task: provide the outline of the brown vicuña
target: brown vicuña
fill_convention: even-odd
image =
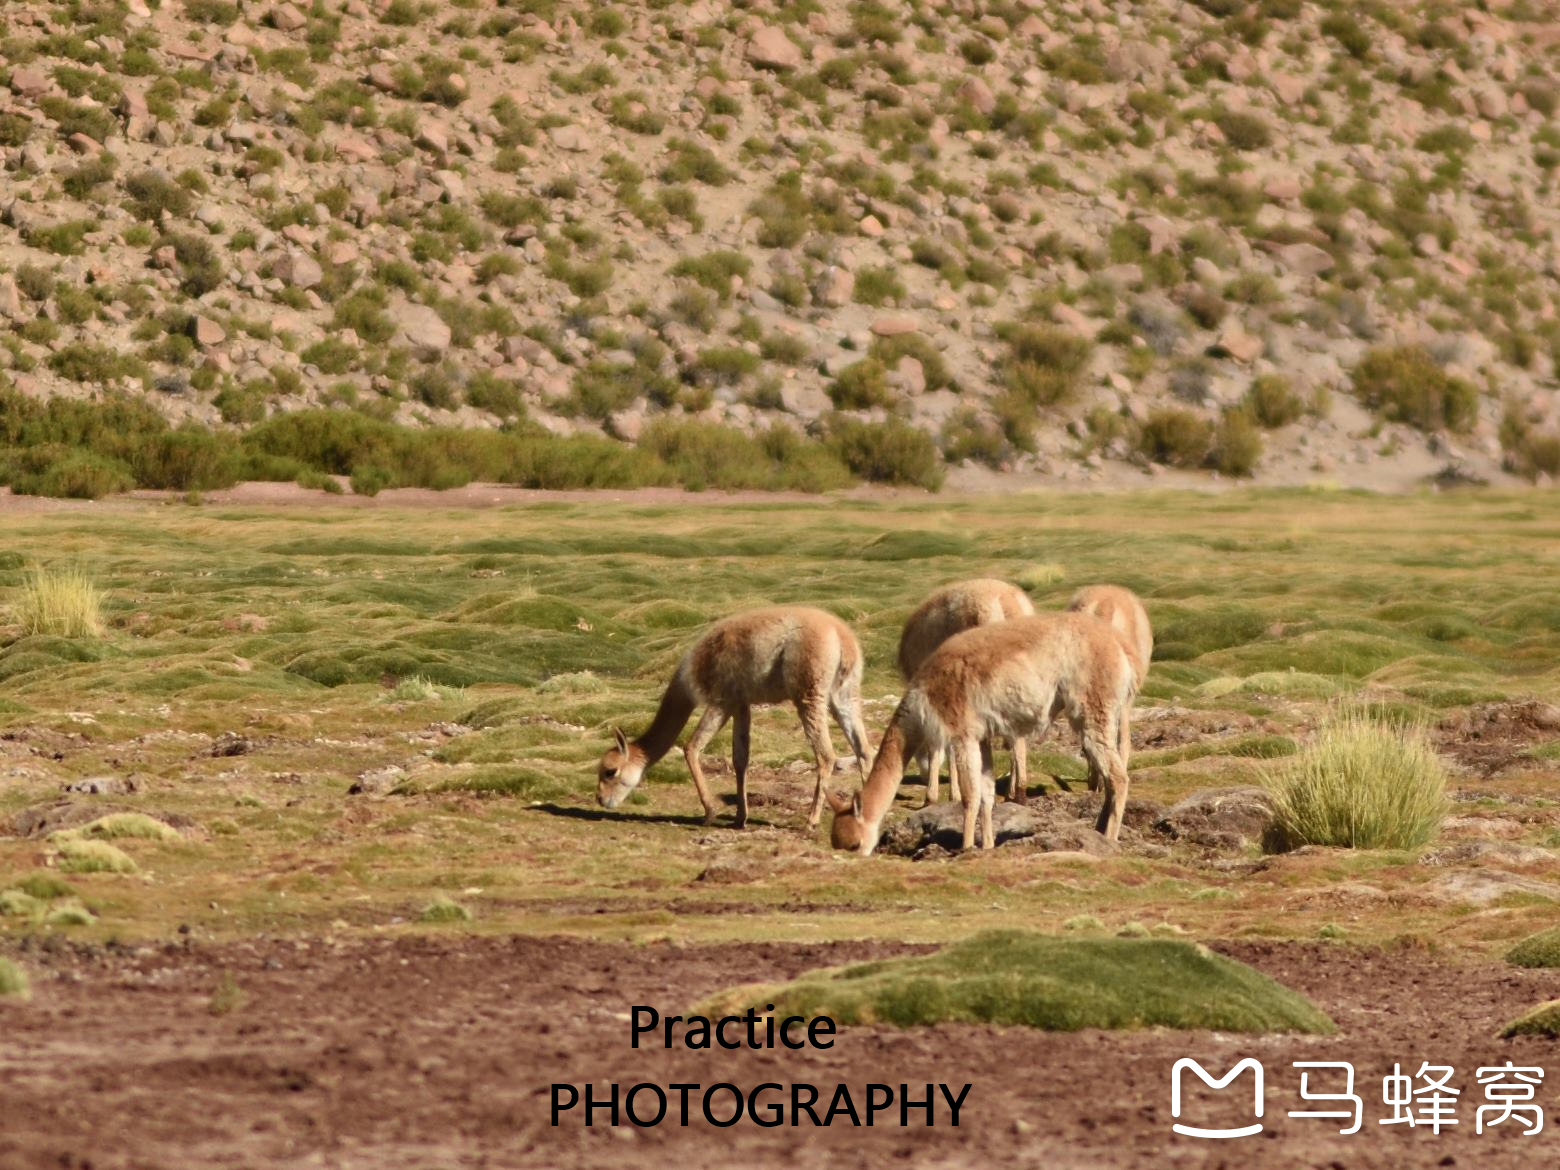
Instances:
[[[1140,687],[1147,674],[1153,650],[1153,635],[1147,612],[1136,594],[1124,587],[1113,585],[1093,585],[1080,588],[1069,601],[1068,611],[1088,614],[1106,622],[1124,638],[1133,657],[1138,673]],[[1121,722],[1118,748],[1124,767],[1130,762],[1130,717],[1124,712]],[[1098,786],[1098,776],[1091,770],[1089,774],[1089,786],[1092,791]]]
[[[1141,682],[1135,652],[1115,629],[1091,615],[1069,612],[1027,617],[973,629],[951,637],[921,665],[890,722],[863,787],[853,798],[829,794],[835,814],[830,836],[835,846],[869,855],[876,847],[882,824],[902,780],[906,758],[926,745],[952,748],[962,776],[979,780],[963,786],[965,849],[975,847],[978,820],[981,846],[993,848],[992,810],[995,793],[994,779],[979,767],[979,740],[990,735],[1031,736],[1043,733],[1057,713],[1064,712],[1080,736],[1091,777],[1102,779],[1106,795],[1095,827],[1111,841],[1118,837],[1130,783],[1119,751],[1120,729]]]
[[[622,731],[614,729],[615,743],[602,757],[598,771],[598,803],[615,809],[640,781],[645,771],[669,751],[696,706],[707,707],[683,751],[708,824],[717,813],[700,764],[700,753],[729,718],[733,721],[733,761],[737,787],[736,826],[744,828],[749,813],[746,786],[752,707],[789,702],[795,705],[817,762],[817,783],[808,823],[809,830],[818,824],[835,758],[827,723],[831,713],[854,751],[863,774],[869,749],[859,701],[864,656],[850,626],[830,613],[806,607],[771,607],[740,613],[717,622],[690,649],[677,668],[648,731],[630,743]]]
[[[984,577],[951,584],[932,592],[906,621],[898,648],[898,666],[903,679],[910,680],[927,658],[950,637],[969,629],[1034,614],[1034,607],[1023,588],[1001,580]],[[927,786],[925,804],[939,801],[943,749],[923,746],[917,758]],[[1012,797],[1022,804],[1026,789],[1026,744],[1021,736],[1012,741],[1013,761]],[[951,800],[961,800],[959,774],[950,757],[949,783]],[[989,737],[981,741],[982,766],[991,766],[992,746]]]

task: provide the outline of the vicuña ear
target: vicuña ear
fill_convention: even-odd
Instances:
[[[853,798],[851,804],[851,812],[854,817],[858,819],[864,819],[861,796],[858,792]]]
[[[624,732],[619,728],[613,727],[613,733],[616,746],[619,751],[626,754],[629,746]]]
[[[851,810],[852,804],[851,799],[831,790],[826,790],[825,794],[827,802],[836,814],[843,814]]]

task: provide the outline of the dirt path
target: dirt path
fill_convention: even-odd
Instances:
[[[1556,1044],[1492,1040],[1497,1025],[1536,1001],[1560,995],[1560,972],[1517,972],[1493,964],[1461,965],[1428,954],[1361,951],[1322,945],[1231,944],[1220,947],[1310,994],[1340,1023],[1340,1036],[1324,1040],[1223,1038],[1206,1034],[1045,1034],[954,1025],[925,1031],[847,1029],[832,1052],[630,1050],[625,1012],[639,1002],[675,1011],[717,987],[890,952],[884,945],[621,946],[557,938],[421,938],[241,944],[20,956],[35,977],[33,1001],[0,1008],[0,1165],[9,1170],[181,1170],[185,1167],[321,1167],[378,1170],[469,1167],[1028,1166],[1520,1167],[1554,1162],[1560,1117],[1536,1137],[1522,1138],[1512,1122],[1475,1135],[1476,1066],[1506,1062],[1549,1067],[1540,1098],[1551,1116],[1560,1110],[1560,1067]],[[551,1082],[654,1082],[850,1084],[860,1095],[870,1081],[971,1083],[961,1128],[788,1128],[669,1126],[640,1130],[548,1125]],[[1168,1072],[1176,1058],[1192,1055],[1218,1074],[1249,1054],[1267,1067],[1267,1136],[1222,1143],[1172,1135]],[[1462,1123],[1448,1133],[1381,1125],[1381,1077],[1396,1060],[1417,1070],[1421,1060],[1456,1066]],[[1286,1118],[1301,1103],[1292,1060],[1352,1060],[1366,1118],[1363,1132],[1340,1138],[1335,1122]],[[1250,1121],[1225,1098],[1195,1098],[1201,1124]],[[240,1007],[214,1016],[211,997],[227,972],[243,993]]]

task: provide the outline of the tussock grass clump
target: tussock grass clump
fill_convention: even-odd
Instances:
[[[45,901],[73,896],[77,891],[67,882],[50,873],[37,873],[15,882],[15,888],[34,898]]]
[[[1560,1038],[1560,1000],[1555,1000],[1539,1005],[1505,1026],[1498,1035],[1501,1039],[1519,1036],[1536,1036],[1551,1039]]]
[[[138,867],[130,856],[112,844],[102,840],[68,837],[55,840],[60,855],[58,863],[60,871],[68,873],[98,873],[131,874],[138,872]]]
[[[398,681],[394,687],[381,697],[386,702],[426,702],[442,700],[459,700],[465,695],[461,688],[443,686],[423,675],[415,675]]]
[[[19,889],[7,889],[0,892],[0,917],[34,918],[42,913],[45,903]]]
[[[240,1009],[245,1003],[247,996],[240,987],[231,972],[224,972],[208,1002],[207,1009],[209,1014],[215,1017],[225,1016]]]
[[[1029,565],[1017,573],[1013,580],[1027,591],[1033,593],[1037,591],[1062,582],[1067,575],[1063,565],[1047,562]]]
[[[446,896],[441,895],[434,898],[419,912],[418,921],[424,923],[470,922],[473,916],[469,909]]]
[[[1530,968],[1560,968],[1560,926],[1528,937],[1515,944],[1506,954],[1507,961],[1516,966]]]
[[[96,917],[83,906],[72,904],[58,907],[48,911],[43,920],[44,925],[52,927],[68,927],[87,926],[96,921]]]
[[[1046,1030],[1170,1028],[1256,1033],[1287,1032],[1330,1034],[1335,1025],[1308,1000],[1247,966],[1191,943],[1158,939],[1062,938],[1021,931],[986,931],[929,955],[892,959],[812,972],[787,985],[745,985],[718,994],[694,1010],[721,1015],[773,1003],[776,1012],[812,1017],[826,1014],[843,1024],[883,1024],[906,1027],[958,1022],[1029,1026]]]
[[[13,611],[25,634],[77,638],[100,637],[103,631],[100,592],[83,571],[77,568],[48,569],[38,568],[23,582],[13,603]]]
[[[0,958],[0,998],[11,997],[26,998],[29,994],[29,983],[24,973],[10,959]]]
[[[146,814],[131,812],[121,812],[107,815],[78,828],[67,830],[54,834],[54,839],[93,839],[97,840],[132,839],[143,839],[167,842],[180,840],[180,834],[171,826]]]
[[[1290,763],[1267,778],[1276,811],[1267,847],[1277,852],[1308,844],[1373,849],[1411,849],[1424,845],[1437,834],[1447,811],[1446,774],[1423,722],[1385,720],[1357,704],[1342,707],[1325,722],[1314,739]]]

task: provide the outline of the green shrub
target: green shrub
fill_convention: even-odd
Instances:
[[[94,499],[129,490],[135,486],[134,477],[122,461],[87,451],[50,444],[12,452],[0,465],[0,474],[17,494],[80,499]]]
[[[970,408],[964,408],[945,423],[940,438],[944,459],[951,464],[972,460],[994,468],[998,468],[1011,457],[1011,446],[999,427],[980,418],[977,412]]]
[[[722,345],[700,349],[692,373],[694,380],[700,384],[734,385],[757,370],[762,363],[762,357],[738,345]]]
[[[1076,388],[1077,379],[1087,365],[1092,352],[1092,345],[1088,340],[1058,327],[1042,325],[1023,325],[1012,331],[1007,338],[1009,351],[1003,372],[1004,383],[1009,390],[1020,395],[1032,406],[1043,407],[1058,405],[1070,399]]]
[[[10,959],[0,957],[0,999],[11,997],[25,999],[30,995],[29,983],[23,971]]]
[[[1448,375],[1421,346],[1401,346],[1369,350],[1353,370],[1353,390],[1360,401],[1389,421],[1403,422],[1428,432],[1444,429],[1460,432],[1468,430],[1477,419],[1478,389],[1466,380]]]
[[[1285,426],[1299,419],[1305,412],[1306,404],[1286,376],[1279,374],[1265,374],[1254,379],[1244,397],[1243,404],[1258,424],[1269,429]]]
[[[887,385],[887,371],[882,362],[872,356],[843,368],[827,390],[831,400],[838,409],[855,410],[892,406],[897,400],[897,396]]]
[[[1186,408],[1161,406],[1153,409],[1140,427],[1137,447],[1150,461],[1180,468],[1194,468],[1202,466],[1209,456],[1215,439],[1214,425],[1197,412]]]
[[[39,99],[39,107],[46,116],[58,123],[60,135],[67,137],[79,133],[85,135],[103,144],[117,130],[117,122],[113,114],[105,107],[76,103],[58,95],[48,95]]]
[[[902,358],[907,356],[916,359],[921,365],[927,392],[951,385],[951,376],[945,359],[932,341],[921,333],[907,333],[895,336],[874,338],[869,354],[890,370],[894,369]]]
[[[1266,847],[1284,851],[1308,844],[1356,848],[1412,849],[1424,845],[1438,834],[1447,810],[1446,773],[1424,724],[1385,721],[1361,706],[1339,708],[1320,727],[1313,741],[1267,777],[1276,812]]]
[[[752,204],[749,211],[760,220],[757,242],[762,246],[773,248],[791,248],[801,242],[810,227],[812,206],[795,181],[784,179],[774,184]]]
[[[863,267],[856,275],[852,299],[857,303],[873,306],[881,306],[891,301],[898,303],[903,302],[908,296],[908,289],[892,269],[884,267]]]
[[[940,488],[944,477],[942,461],[935,442],[926,432],[897,419],[879,423],[863,422],[846,418],[836,418],[830,423],[828,445],[851,472],[869,481],[918,486],[934,492]]]
[[[846,486],[852,481],[848,470],[822,444],[807,440],[788,427],[776,426],[754,438],[722,424],[662,417],[651,421],[639,438],[638,447],[668,466],[683,484],[693,489],[827,491]]]
[[[1372,46],[1372,39],[1370,34],[1351,13],[1343,12],[1335,12],[1323,18],[1319,27],[1322,33],[1337,40],[1348,53],[1358,59],[1362,59],[1368,55]]]
[[[78,200],[88,200],[97,187],[113,180],[117,167],[117,161],[113,155],[105,151],[89,159],[62,176],[61,185],[67,194]]]
[[[709,149],[686,139],[675,139],[668,143],[668,160],[659,173],[662,182],[673,183],[701,182],[713,186],[722,186],[731,182],[736,176],[729,168],[725,167]]]
[[[1261,116],[1247,111],[1221,109],[1215,114],[1214,121],[1231,147],[1243,151],[1258,150],[1271,145],[1272,137],[1268,124]]]
[[[79,255],[85,250],[84,237],[99,226],[95,221],[83,219],[70,221],[29,229],[25,234],[26,242],[33,247],[53,254],[71,256]]]
[[[727,250],[719,250],[696,257],[687,257],[677,262],[671,269],[672,276],[689,278],[713,292],[722,303],[728,301],[732,294],[733,278],[746,277],[751,270],[752,262],[748,257],[738,252]]]
[[[1252,475],[1261,457],[1264,445],[1261,433],[1250,411],[1238,407],[1224,410],[1215,433],[1209,459],[1213,467],[1223,475],[1244,478]]]
[[[158,247],[173,246],[181,279],[180,288],[191,297],[201,297],[221,286],[224,275],[222,261],[210,239],[186,233],[175,233],[158,242]]]

